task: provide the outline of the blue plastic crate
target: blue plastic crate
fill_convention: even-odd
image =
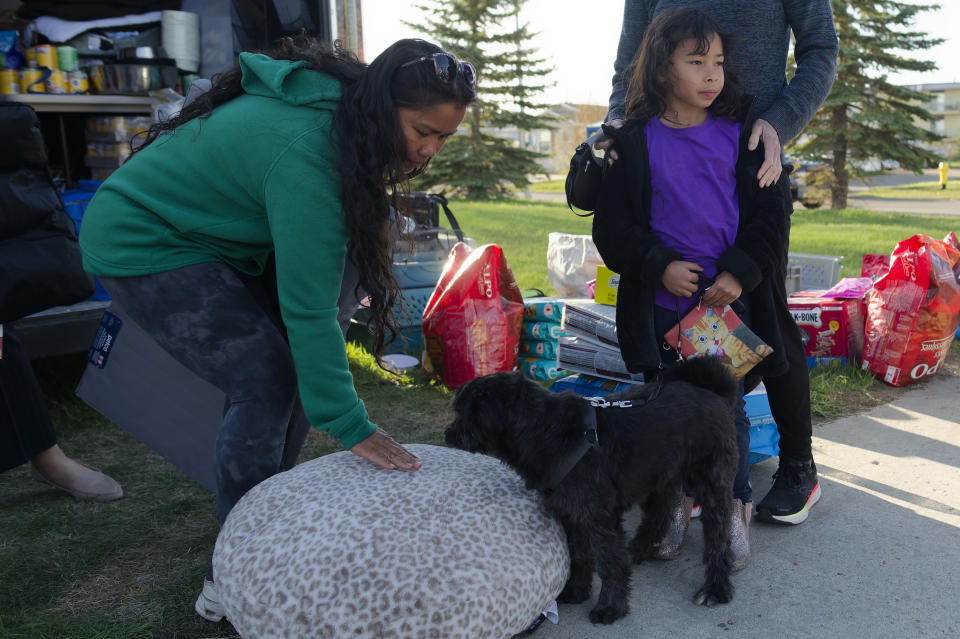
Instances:
[[[433,286],[428,287],[406,288],[400,290],[400,299],[393,309],[398,325],[405,328],[415,326],[419,327],[422,322],[422,314],[434,290]],[[360,307],[353,316],[358,323],[366,324],[370,317],[369,307]]]
[[[771,412],[765,388],[761,385],[750,393],[744,396],[745,410],[750,423],[750,465],[779,454],[779,433]]]
[[[78,183],[81,188],[63,191],[60,195],[65,211],[74,223],[75,230],[79,236],[83,216],[93,194],[102,182],[93,180],[80,180]],[[103,287],[98,278],[94,277],[95,293],[88,299],[100,301],[110,300],[112,298]]]
[[[405,354],[419,357],[423,350],[423,339],[421,325],[400,327],[398,336],[392,341],[384,345],[383,354]],[[356,342],[368,351],[372,351],[373,344],[372,337],[366,329],[365,325],[353,319],[348,329],[346,340]]]

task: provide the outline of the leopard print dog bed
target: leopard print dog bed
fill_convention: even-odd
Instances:
[[[217,540],[213,560],[215,577],[227,617],[244,639],[293,638],[504,638],[522,631],[556,598],[568,577],[569,563],[563,529],[544,512],[537,498],[511,469],[489,457],[436,446],[414,445],[408,446],[422,461],[422,469],[415,472],[385,471],[350,453],[340,452],[309,461],[267,480],[248,492],[231,512]]]

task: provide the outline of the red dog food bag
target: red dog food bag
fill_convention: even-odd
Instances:
[[[941,366],[954,337],[960,311],[960,286],[953,270],[960,258],[960,252],[945,242],[920,234],[899,242],[891,255],[889,269],[866,295],[867,311],[865,326],[865,341],[862,367],[872,371],[891,386],[902,386],[935,374]]]
[[[861,277],[869,278],[875,282],[889,270],[891,255],[874,254],[864,254],[862,257]]]
[[[455,388],[474,378],[495,372],[513,370],[518,366],[518,349],[524,306],[518,286],[500,246],[489,244],[471,250],[466,244],[458,243],[454,247],[422,315],[422,328],[424,339],[423,365],[426,372],[450,388]]]

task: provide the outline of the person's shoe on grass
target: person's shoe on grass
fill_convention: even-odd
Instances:
[[[208,578],[205,578],[202,590],[195,604],[195,612],[208,621],[219,622],[225,617],[225,611],[219,600],[217,588],[214,582]]]

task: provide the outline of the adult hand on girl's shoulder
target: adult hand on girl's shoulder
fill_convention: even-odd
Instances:
[[[675,295],[682,297],[691,297],[698,291],[698,273],[702,271],[701,267],[695,263],[683,261],[674,261],[669,263],[665,270],[661,280],[666,290]]]
[[[603,137],[594,144],[594,149],[599,151],[602,150],[607,151],[606,156],[608,165],[612,165],[618,158],[617,151],[611,148],[614,143],[614,139],[609,137]],[[604,123],[614,128],[621,128],[624,123],[624,119],[615,119]]]
[[[742,287],[738,279],[728,272],[724,271],[717,275],[712,285],[706,289],[703,298],[703,302],[710,306],[722,307],[732,303],[738,299],[742,293]]]
[[[757,176],[761,189],[777,182],[782,170],[780,159],[781,146],[778,134],[770,123],[762,119],[757,119],[753,126],[748,143],[748,150],[755,150],[761,140],[764,146],[764,160],[758,172]]]
[[[389,470],[417,470],[422,466],[419,459],[396,442],[382,429],[378,428],[375,432],[365,439],[350,448],[350,452]]]

